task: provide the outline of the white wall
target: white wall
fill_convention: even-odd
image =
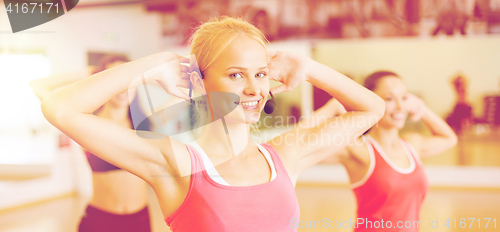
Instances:
[[[68,194],[80,189],[77,188],[77,184],[81,184],[85,183],[87,187],[86,197],[89,197],[89,188],[91,181],[89,178],[90,173],[89,171],[86,179],[80,174],[85,163],[80,160],[82,160],[83,152],[77,155],[77,149],[79,149],[75,142],[72,146],[61,149],[57,147],[58,143],[58,136],[60,133],[55,128],[45,135],[51,139],[37,138],[49,144],[44,144],[34,143],[35,148],[49,150],[52,154],[49,155],[54,159],[51,164],[44,163],[26,164],[28,165],[16,164],[6,165],[0,164],[2,181],[0,181],[0,211],[6,209],[62,195]],[[31,177],[31,179],[20,181],[13,181],[18,177]],[[13,151],[10,155],[20,155]],[[38,175],[44,175],[37,178],[32,178]],[[5,169],[9,169],[10,174]],[[27,143],[26,146],[31,146]]]
[[[56,19],[25,31],[14,34],[5,32],[0,34],[0,48],[45,50],[48,57],[53,61],[53,73],[85,68],[87,62],[86,54],[88,50],[95,51],[107,51],[122,52],[128,54],[131,59],[137,59],[160,51],[161,43],[161,19],[160,15],[146,12],[141,4],[108,7],[75,9]],[[0,31],[11,31],[6,11],[1,10],[0,15]]]
[[[0,53],[4,54],[12,50],[34,51],[38,50],[45,51],[46,56],[50,59],[53,73],[82,70],[87,66],[87,51],[110,52],[118,52],[127,54],[132,59],[137,59],[161,51],[161,19],[159,15],[146,12],[141,5],[131,5],[110,7],[75,9],[54,20],[23,32],[12,34],[7,15],[4,9],[4,5],[0,3]],[[88,165],[82,155],[72,150],[56,151],[54,162],[50,167],[51,175],[27,181],[11,182],[0,182],[0,210],[41,200],[77,191],[86,197],[91,194]],[[1,83],[9,83],[7,77],[0,77]],[[76,143],[72,147],[78,147]],[[26,83],[26,88],[30,87]]]

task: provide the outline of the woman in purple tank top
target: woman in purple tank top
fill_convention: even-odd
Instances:
[[[86,209],[78,229],[79,232],[151,232],[149,214],[148,209],[147,184],[138,177],[107,162],[87,151],[85,153],[92,170],[93,190],[93,195]],[[138,101],[135,90],[128,93],[124,92],[116,95],[92,113],[93,115],[110,120],[112,122],[125,128],[133,128],[131,111],[135,114],[145,114],[140,110]],[[88,72],[76,73],[77,72],[65,75],[56,75],[41,79],[33,80],[30,84],[36,95],[42,100],[46,98],[56,90],[61,87],[75,82],[88,76]],[[113,55],[106,55],[100,59],[97,68],[91,72],[97,73],[123,64],[130,61],[124,56]],[[146,127],[150,127],[148,123],[145,123]]]
[[[384,113],[384,103],[381,98],[338,72],[309,58],[286,52],[266,52],[266,37],[254,26],[241,19],[222,17],[202,24],[192,37],[190,59],[167,52],[158,53],[87,78],[63,89],[42,102],[42,110],[47,120],[94,154],[112,164],[133,173],[150,184],[155,192],[164,216],[174,232],[195,231],[296,231],[299,212],[294,187],[300,173],[329,155],[342,148],[377,122]],[[137,133],[90,114],[111,97],[128,89],[134,88],[150,81],[156,81],[169,93],[195,105],[198,121],[210,120],[202,123],[200,135],[194,143],[186,145],[168,136],[147,136],[147,132]],[[258,121],[269,95],[292,90],[305,80],[332,95],[351,112],[311,128],[297,127],[272,139],[266,144],[254,144],[250,139],[250,126]],[[188,88],[200,96],[192,100],[181,88]],[[280,81],[281,85],[271,88],[269,80]],[[271,103],[266,108],[273,108]]]

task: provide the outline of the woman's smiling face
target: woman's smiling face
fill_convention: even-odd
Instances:
[[[204,72],[204,76],[203,83],[210,99],[210,92],[226,92],[233,93],[239,96],[240,102],[235,102],[221,103],[222,101],[211,99],[211,107],[214,111],[214,115],[225,110],[219,111],[218,107],[225,107],[233,108],[237,105],[236,110],[229,114],[226,120],[234,122],[245,123],[249,124],[257,122],[260,118],[260,114],[265,104],[270,88],[269,79],[267,75],[269,71],[267,53],[265,48],[258,41],[247,36],[242,35],[237,37],[230,42],[217,58]]]
[[[404,84],[400,78],[393,76],[386,76],[377,81],[377,85],[373,92],[380,96],[381,98],[385,100],[386,105],[386,109],[384,117],[379,121],[379,124],[386,127],[394,127],[400,129],[404,127],[406,119],[408,115],[408,107],[406,102],[408,94],[407,90]]]

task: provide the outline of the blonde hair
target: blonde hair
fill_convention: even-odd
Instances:
[[[230,43],[236,38],[240,36],[246,36],[254,39],[260,43],[265,48],[269,42],[261,31],[252,24],[241,18],[222,16],[223,17],[214,18],[199,26],[190,39],[191,45],[191,55],[195,56],[201,75],[213,63]],[[211,120],[208,107],[208,102],[201,100],[195,102],[195,111],[192,117],[195,123],[199,125],[205,125],[205,120]],[[199,99],[207,99],[203,97],[198,97],[201,95],[193,90],[193,96]],[[199,133],[199,131],[195,129],[195,133]],[[253,124],[251,128],[256,128]]]
[[[244,35],[254,39],[260,43],[265,48],[267,43],[269,43],[264,34],[253,25],[243,19],[225,16],[217,18],[214,18],[203,24],[197,29],[190,39],[191,43],[191,55],[195,55],[199,68],[202,73],[215,61],[225,48],[229,45],[231,41],[240,36]]]

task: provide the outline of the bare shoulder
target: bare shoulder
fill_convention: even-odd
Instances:
[[[156,163],[156,168],[153,175],[149,176],[148,182],[152,186],[160,204],[163,215],[170,215],[180,207],[187,195],[190,185],[191,175],[191,160],[189,152],[186,145],[172,138],[166,137],[167,138],[151,141],[157,144],[162,154],[162,160]]]
[[[401,135],[401,136],[406,142],[410,143],[411,146],[418,151],[420,150],[422,142],[424,137],[420,134],[415,132],[408,132]]]
[[[345,153],[343,154],[339,157],[341,162],[351,161],[354,160],[358,160],[364,162],[369,162],[370,157],[369,156],[369,151],[367,146],[365,142],[366,138],[367,137],[361,136],[357,138],[344,149]]]
[[[189,152],[187,149],[186,145],[172,138],[167,137],[163,139],[159,139],[151,140],[152,143],[156,143],[157,147],[159,147],[162,156],[159,160],[155,161],[156,165],[155,175],[167,175],[175,177],[183,177],[191,175],[191,160]]]
[[[283,164],[288,171],[290,171],[294,169],[294,162],[298,159],[297,154],[300,153],[295,146],[287,146],[286,142],[275,138],[267,142],[276,152],[280,158]]]

